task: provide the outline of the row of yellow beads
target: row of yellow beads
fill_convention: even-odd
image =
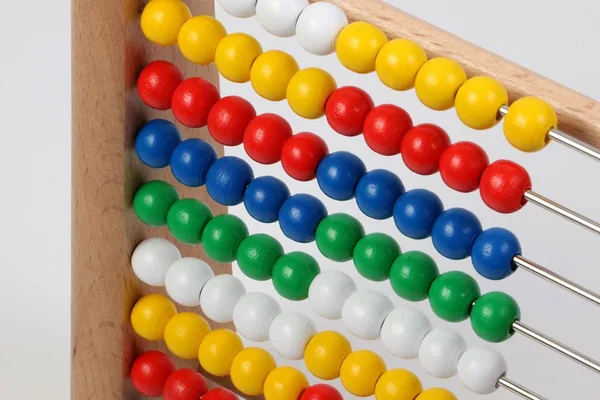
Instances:
[[[298,65],[292,57],[283,52],[268,52],[263,55],[261,45],[249,35],[238,33],[227,35],[224,27],[215,19],[204,16],[192,17],[185,4],[177,0],[152,0],[146,7],[142,16],[142,29],[149,40],[162,46],[178,44],[184,56],[194,63],[204,65],[215,61],[219,72],[226,78],[235,82],[251,81],[256,91],[265,98],[276,101],[287,98],[293,110],[305,118],[320,118],[328,96],[336,88],[334,79],[323,70],[312,68],[298,72]],[[422,47],[406,38],[389,41],[380,28],[368,23],[359,21],[350,24],[341,31],[336,42],[337,56],[345,67],[359,73],[369,73],[375,71],[384,84],[395,90],[407,90],[414,87],[417,95],[424,105],[435,110],[447,110],[454,106],[461,121],[473,129],[489,129],[499,121],[501,107],[508,104],[508,95],[501,83],[490,77],[478,76],[468,79],[462,66],[453,60],[443,57],[428,59]],[[543,100],[533,97],[524,97],[514,102],[510,107],[504,121],[505,136],[514,147],[527,152],[540,150],[549,142],[548,131],[557,126],[557,117],[553,109]]]
[[[274,358],[266,351],[258,347],[245,348],[239,335],[227,329],[211,330],[207,321],[197,314],[190,312],[177,313],[176,305],[164,295],[152,294],[142,297],[133,307],[131,321],[134,331],[143,338],[150,341],[164,340],[167,347],[175,356],[185,359],[198,359],[202,368],[210,374],[220,377],[230,376],[233,384],[241,392],[249,396],[264,395],[266,400],[297,400],[309,384],[303,373],[292,367],[277,367]],[[412,372],[402,369],[388,370],[380,356],[368,350],[353,351],[347,339],[337,332],[325,331],[317,334],[309,341],[304,353],[304,360],[309,371],[318,378],[325,380],[341,379],[343,386],[353,395],[363,397],[374,395],[379,400],[457,400],[453,393],[441,388],[434,388],[423,391],[422,384]]]

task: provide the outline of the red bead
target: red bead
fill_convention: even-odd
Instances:
[[[209,112],[207,124],[208,130],[211,136],[219,143],[228,146],[236,146],[242,143],[245,129],[252,119],[256,117],[256,111],[250,102],[238,96],[228,96],[217,101]]]
[[[172,102],[172,111],[176,119],[185,126],[196,128],[202,127],[207,124],[208,116],[211,109],[220,98],[217,88],[211,82],[197,77],[184,80],[176,89],[173,95]]]
[[[130,378],[135,389],[144,396],[153,397],[157,397],[161,396],[166,380],[175,370],[175,366],[168,356],[159,351],[148,351],[138,356],[134,361],[130,370]]]
[[[216,388],[209,391],[201,397],[201,400],[239,400],[238,396],[232,392],[226,389],[222,388]]]
[[[441,157],[444,152],[450,145],[450,139],[447,133],[443,129],[436,125],[430,124],[422,124],[414,127],[407,132],[402,142],[401,151],[403,159],[407,167],[414,172],[423,175],[430,175],[438,171]]]
[[[141,72],[138,78],[137,85],[137,89],[140,97],[143,102],[150,107],[160,110],[167,110],[171,108],[171,103],[173,94],[184,78],[180,70],[172,63],[165,61],[155,61],[148,64]]]
[[[272,164],[278,162],[281,158],[281,154],[284,144],[293,134],[290,124],[283,118],[276,114],[266,113],[258,116],[251,121],[247,127],[243,137],[244,147],[247,153],[253,160],[262,164]]]
[[[284,170],[293,178],[300,181],[308,181],[314,179],[316,175],[317,168],[322,159],[328,154],[328,148],[324,140],[318,136],[312,133],[304,132],[292,136],[284,145],[281,152],[281,160]]]
[[[478,189],[480,179],[483,172],[489,164],[488,156],[482,148],[476,144],[471,142],[459,142],[448,147],[441,157],[439,163],[439,168],[441,176],[446,185],[460,192],[468,193]]]
[[[311,386],[303,392],[299,399],[300,400],[344,400],[341,394],[338,390],[331,386],[326,384],[316,384]]]
[[[373,109],[374,104],[372,99],[367,92],[359,88],[351,86],[336,89],[330,96],[327,102],[325,111],[327,120],[333,130],[345,136],[356,136],[363,132],[363,126],[368,114]]]
[[[413,126],[412,120],[409,114],[403,109],[397,106],[389,104],[384,104],[373,109],[368,115],[364,124],[364,138],[368,146],[377,153],[390,156],[400,153],[403,139],[406,134]]]
[[[512,213],[522,208],[526,203],[524,196],[525,192],[531,189],[532,183],[528,172],[520,165],[508,160],[498,160],[487,167],[481,176],[480,187],[480,191],[481,197],[487,206],[496,211],[502,213]]]
[[[209,389],[205,380],[198,372],[188,368],[184,368],[178,370],[171,374],[164,385],[163,394],[163,400],[197,400],[209,390]]]

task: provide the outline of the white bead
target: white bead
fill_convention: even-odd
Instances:
[[[413,359],[419,357],[419,349],[424,338],[433,328],[429,320],[422,312],[409,308],[397,308],[388,315],[383,324],[381,331],[381,337],[384,347],[393,354],[398,357],[404,359]]]
[[[246,293],[246,289],[239,279],[230,275],[221,275],[211,278],[204,286],[200,295],[200,304],[203,312],[207,317],[215,322],[220,323],[232,322],[233,317],[233,311],[235,306],[239,299],[243,297]]]
[[[336,270],[330,270],[321,273],[314,279],[309,288],[309,301],[313,310],[321,317],[332,320],[340,319],[342,316],[342,309],[349,296],[357,290],[355,282],[346,273]]]
[[[463,354],[458,364],[458,374],[460,379],[466,388],[475,393],[483,395],[493,393],[497,388],[497,384],[499,379],[507,373],[507,363],[503,356],[495,350],[484,347],[472,347]]]
[[[288,312],[278,315],[273,321],[269,330],[269,340],[274,349],[283,357],[290,360],[301,360],[304,355],[304,351],[309,341],[316,333],[316,327],[312,320],[302,314],[293,312]]]
[[[173,263],[166,274],[165,287],[169,297],[176,302],[182,305],[191,307],[200,305],[200,296],[202,289],[208,280],[215,276],[210,266],[205,262],[197,258],[185,257]]]
[[[448,378],[457,374],[457,366],[460,358],[467,349],[467,345],[463,337],[455,331],[441,328],[435,328],[426,335],[421,344],[419,351],[419,357],[421,364],[426,371],[431,375],[438,378]]]
[[[257,0],[219,0],[221,7],[229,14],[238,18],[247,18],[253,16],[255,13]]]
[[[181,258],[181,254],[176,246],[168,240],[161,238],[150,238],[143,241],[137,246],[132,255],[131,260],[132,267],[135,274],[142,282],[152,286],[164,286],[167,272],[169,268],[173,263]]]
[[[376,291],[367,289],[363,289],[357,291],[350,296],[344,305],[342,311],[342,320],[347,330],[354,335],[359,338],[367,340],[374,340],[379,338],[382,326],[385,319],[392,310],[393,305],[390,299],[386,296]]]
[[[348,20],[343,10],[333,4],[326,2],[319,2],[312,4],[304,9],[298,20],[296,27],[296,35],[299,42],[304,49],[313,54],[320,55],[327,55],[335,52],[335,43],[338,35],[345,26],[348,25]]]
[[[233,322],[238,333],[246,339],[256,342],[263,342],[269,339],[269,330],[272,323],[276,316],[282,313],[279,303],[271,297],[263,293],[256,292],[247,294],[240,299],[233,310]]]
[[[279,37],[289,37],[294,35],[296,31],[296,24],[299,16],[304,9],[309,5],[308,0],[258,0],[256,7],[256,17],[260,24],[270,33]]]

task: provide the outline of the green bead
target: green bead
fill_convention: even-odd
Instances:
[[[139,188],[136,193],[133,200],[133,208],[135,213],[140,220],[146,224],[153,226],[163,226],[167,224],[167,215],[170,208],[178,199],[178,194],[173,186],[166,182],[158,180],[154,180],[146,183]]]
[[[284,251],[282,245],[274,238],[266,234],[254,234],[244,239],[237,250],[237,261],[240,268],[243,273],[250,278],[255,280],[264,281],[271,278],[273,268],[278,259],[284,255]]]
[[[440,275],[432,282],[429,292],[429,298],[430,304],[434,313],[444,320],[452,322],[459,322],[468,318],[471,307],[474,301],[478,299],[480,295],[480,289],[474,278],[464,272],[458,271],[450,271]]]
[[[320,272],[320,268],[316,260],[311,256],[303,252],[292,252],[283,256],[276,262],[272,272],[272,278],[273,284],[277,292],[283,297],[290,300],[303,300],[307,298],[310,285],[314,279]]]
[[[211,219],[206,225],[202,234],[202,241],[205,252],[210,258],[218,262],[227,263],[235,260],[238,248],[242,242],[248,235],[248,229],[244,222],[236,216],[228,214],[222,214]]]
[[[472,328],[479,337],[487,341],[496,343],[504,341],[510,338],[513,334],[512,324],[521,318],[520,309],[515,299],[503,292],[489,292],[478,299],[473,306],[470,317]]]
[[[316,244],[322,254],[329,259],[339,262],[347,261],[352,259],[354,248],[356,244],[364,235],[364,230],[360,222],[355,218],[347,214],[340,213],[327,216],[319,224],[316,231]]]
[[[438,268],[434,260],[428,255],[419,251],[410,251],[400,255],[393,263],[390,272],[389,277],[392,288],[397,295],[409,301],[421,301],[427,298],[431,284],[436,279],[439,274]]]
[[[188,244],[197,244],[201,243],[202,233],[206,224],[212,219],[213,215],[210,209],[203,203],[195,199],[188,198],[179,200],[172,205],[167,214],[167,222],[168,228],[172,235],[178,240]]]
[[[383,281],[388,279],[391,267],[393,262],[400,254],[400,248],[397,242],[391,236],[381,233],[374,233],[367,235],[360,239],[354,248],[353,257],[355,267],[360,274],[367,279],[374,281]]]

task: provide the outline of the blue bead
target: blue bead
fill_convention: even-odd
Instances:
[[[471,254],[473,266],[478,273],[484,277],[491,280],[499,280],[508,277],[514,272],[515,268],[512,259],[517,255],[521,255],[521,246],[516,236],[511,232],[503,228],[495,227],[486,230],[481,233],[474,242]]]
[[[423,239],[430,236],[435,222],[444,210],[443,204],[441,200],[437,195],[430,191],[425,189],[413,189],[400,196],[396,202],[394,208],[394,221],[399,231],[406,236],[415,239]]]
[[[470,211],[460,208],[453,208],[447,210],[440,215],[434,224],[432,231],[432,238],[434,246],[440,254],[448,258],[456,260],[463,259],[470,255],[472,246],[475,239],[482,232],[482,225],[476,216]]]
[[[385,219],[392,216],[394,205],[397,200],[405,191],[403,184],[398,176],[387,170],[379,169],[366,173],[360,180],[356,189],[356,199],[358,206],[363,213],[368,216],[375,219]]]
[[[321,220],[327,216],[327,211],[324,204],[314,196],[306,194],[297,194],[288,198],[283,204],[279,212],[279,222],[282,232],[289,238],[297,242],[304,243],[308,243],[315,240],[316,230]]]
[[[183,140],[172,152],[170,161],[172,173],[177,180],[184,185],[192,187],[196,187],[204,185],[206,180],[206,176],[209,169],[217,159],[217,153],[210,144],[203,140],[195,138]]]
[[[140,160],[145,164],[153,168],[162,168],[168,166],[173,149],[181,142],[181,136],[176,126],[172,123],[166,120],[160,119],[155,119],[145,124],[138,133],[135,142],[135,150]]]
[[[320,163],[317,170],[317,179],[320,189],[328,196],[336,200],[348,200],[354,197],[356,187],[359,181],[366,172],[366,166],[359,157],[349,152],[341,151],[328,154]]]
[[[231,206],[239,204],[243,201],[245,191],[248,184],[252,181],[254,177],[252,169],[247,162],[237,157],[230,156],[226,156],[215,161],[208,171],[206,178],[206,188],[210,196],[217,202],[224,205]]]
[[[285,201],[290,195],[290,191],[284,182],[272,176],[264,176],[254,179],[248,186],[244,195],[244,204],[249,214],[255,219],[264,223],[269,223],[277,221],[281,207]]]

